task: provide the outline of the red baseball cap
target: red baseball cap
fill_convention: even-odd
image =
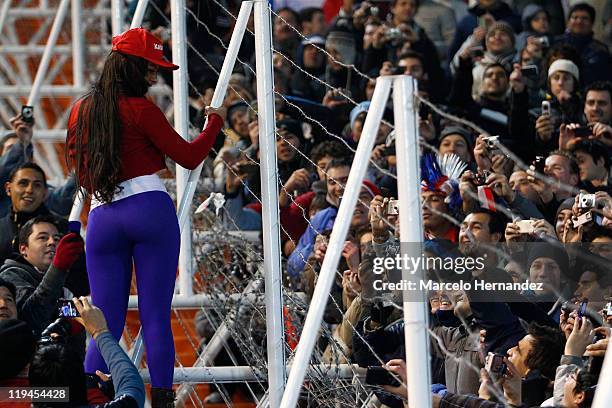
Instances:
[[[163,45],[161,41],[148,31],[142,28],[134,28],[112,38],[112,50],[118,52],[143,58],[148,61],[162,68],[176,70],[180,66],[173,64],[166,59],[163,54]]]

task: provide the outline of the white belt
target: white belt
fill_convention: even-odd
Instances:
[[[152,174],[154,175],[148,175],[136,177],[122,182],[118,185],[121,187],[121,191],[114,194],[112,202],[115,202],[120,200],[140,193],[152,191],[161,191],[167,193],[165,186],[158,175]],[[90,212],[97,207],[106,204],[99,201],[96,198],[92,196]]]

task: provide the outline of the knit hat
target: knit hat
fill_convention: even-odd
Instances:
[[[232,123],[231,119],[233,114],[241,110],[245,110],[245,112],[248,108],[248,104],[241,100],[233,103],[227,108],[227,121],[230,127]]]
[[[280,130],[282,129],[298,137],[303,144],[304,140],[304,137],[302,128],[301,123],[293,119],[287,118],[289,119],[284,119],[276,122],[276,127]]]
[[[29,362],[35,350],[35,341],[31,330],[27,323],[17,319],[0,320],[0,350],[2,350],[2,364],[0,364],[0,380],[8,379],[17,375]]]
[[[333,49],[339,53],[338,61],[344,64],[350,65],[355,62],[356,55],[355,40],[352,34],[346,31],[331,31],[327,36],[325,44],[327,50]]]
[[[572,209],[575,202],[575,197],[571,197],[566,199],[562,202],[561,203],[557,209],[556,214],[556,218],[554,219],[557,219],[561,211],[568,209],[570,210]]]
[[[575,78],[577,82],[580,80],[580,76],[579,69],[572,61],[565,59],[556,59],[550,66],[548,70],[548,79],[556,72],[561,71],[566,72],[570,74]]]
[[[351,129],[353,129],[356,120],[359,115],[360,114],[369,110],[370,105],[371,101],[365,101],[356,105],[351,111],[349,116]]]
[[[500,30],[506,32],[510,38],[513,46],[515,45],[515,33],[511,25],[504,21],[499,20],[501,21],[497,21],[490,25],[487,31],[486,36],[487,37],[491,36],[494,32]]]
[[[552,244],[544,242],[529,243],[527,265],[528,270],[530,269],[533,262],[539,258],[549,258],[554,260],[560,268],[562,276],[567,277],[569,269],[569,260],[568,255],[564,248],[559,244]]]
[[[444,128],[441,133],[439,139],[439,145],[445,137],[452,135],[458,135],[464,138],[468,147],[471,147],[473,144],[473,136],[471,132],[463,127],[455,125],[451,125]]]

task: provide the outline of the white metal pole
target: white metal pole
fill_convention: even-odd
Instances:
[[[45,46],[45,50],[42,56],[41,61],[38,67],[34,82],[31,88],[28,99],[28,105],[33,106],[39,101],[40,89],[44,80],[50,63],[53,50],[62,27],[63,22],[67,13],[69,4],[69,0],[61,0],[60,4]]]
[[[72,0],[71,11],[72,43],[72,53],[73,75],[73,83],[75,87],[84,87],[84,73],[85,67],[84,60],[85,56],[84,51],[84,41],[82,29],[82,0]]]
[[[111,0],[111,11],[112,35],[115,36],[123,32],[123,12],[124,14],[123,5],[123,0]]]
[[[174,383],[217,383],[240,382],[248,381],[253,382],[262,382],[266,381],[266,371],[250,366],[224,366],[222,367],[185,367],[175,368],[174,373]],[[324,376],[330,379],[350,379],[354,377],[356,371],[360,377],[365,375],[365,369],[361,368],[356,365],[344,364],[333,365],[321,364],[311,368],[313,375]],[[150,374],[148,369],[141,369],[139,371],[142,378],[145,383],[150,383]],[[291,367],[295,367],[294,363]]]
[[[138,1],[130,27],[131,29],[141,27],[148,4],[148,0],[138,0]]]
[[[186,20],[185,13],[185,0],[172,0],[171,5],[172,39],[172,61],[179,66],[178,70],[173,71],[173,88],[174,122],[175,129],[183,138],[188,139],[189,135],[188,96],[187,87],[188,83],[187,52]],[[185,295],[193,295],[192,280],[192,247],[191,220],[186,220],[181,229],[181,239],[179,261],[179,293]],[[185,191],[185,184],[190,172],[177,164],[176,171],[177,202],[180,202]]]
[[[286,373],[285,369],[282,288],[280,236],[280,221],[278,195],[278,172],[276,152],[276,133],[274,85],[272,54],[271,15],[268,0],[257,0],[254,5],[255,51],[256,59],[258,114],[260,150],[264,252],[265,291],[269,396],[270,406],[279,406],[285,386]]]
[[[606,351],[602,368],[599,377],[598,384],[594,398],[592,408],[609,408],[612,401],[612,387],[610,387],[610,379],[612,379],[612,347],[609,343]]]
[[[396,139],[396,148],[398,156],[397,181],[398,185],[400,228],[400,238],[402,255],[407,255],[417,259],[421,257],[423,236],[420,195],[420,167],[416,112],[414,98],[417,89],[416,82],[412,77],[402,75],[394,78],[393,99]],[[429,341],[427,329],[427,303],[424,291],[405,291],[403,293],[404,300],[403,304],[405,329],[406,361],[408,384],[409,406],[423,408],[431,407],[429,351]],[[401,278],[405,281],[424,279],[423,268],[411,273],[404,263]]]
[[[294,361],[280,407],[285,408],[295,408],[315,344],[319,334],[319,330],[331,287],[336,275],[336,269],[350,224],[352,216],[366,171],[371,153],[389,94],[392,78],[383,76],[378,78],[369,111],[364,124],[363,129],[338,213],[333,228],[324,260],[319,275],[299,342],[295,354]],[[271,403],[272,407],[279,406]]]
[[[54,47],[56,43],[68,10],[69,0],[62,0],[58,6],[57,13],[50,31],[49,35],[41,61],[37,69],[36,75],[30,91],[27,104],[34,107],[39,101],[40,91],[49,67]],[[55,149],[51,146],[44,144],[42,148],[46,155],[51,167],[54,178],[58,183],[65,178],[59,166],[57,155]]]
[[[0,10],[0,34],[2,33],[3,27],[7,17],[11,2],[11,0],[4,0],[4,1]]]
[[[221,70],[219,74],[219,78],[212,97],[211,106],[218,109],[223,103],[229,82],[235,63],[253,5],[253,1],[243,1],[237,19]],[[178,211],[179,227],[183,225],[189,214],[195,191],[202,169],[202,164],[194,170],[190,172],[184,193],[181,200],[179,200]]]
[[[84,199],[86,192],[82,190],[76,193],[72,208],[70,212],[68,220],[71,221],[80,221],[80,216],[84,206]]]

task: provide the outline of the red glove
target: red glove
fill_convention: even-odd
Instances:
[[[67,233],[60,241],[57,246],[55,256],[53,260],[53,265],[58,269],[66,271],[72,267],[72,266],[83,252],[84,250],[84,242],[80,235],[73,233]]]

